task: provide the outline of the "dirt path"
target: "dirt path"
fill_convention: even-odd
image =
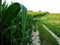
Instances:
[[[32,36],[33,44],[34,45],[41,45],[39,42],[39,37],[38,36],[39,34],[38,29],[35,33],[34,30],[32,33],[33,37]],[[60,38],[58,37],[56,37],[58,36],[54,34],[48,27],[43,24],[43,27],[49,32],[50,32],[51,35],[56,39],[59,44],[60,45]]]
[[[56,39],[59,44],[60,45],[60,38],[58,37],[56,36],[58,35],[56,35],[47,27],[43,24],[43,27],[49,32],[50,32],[51,35]]]
[[[32,32],[33,38],[32,36],[33,44],[34,45],[40,45],[39,40],[39,35],[38,37],[39,34],[38,29],[35,33],[34,31]]]

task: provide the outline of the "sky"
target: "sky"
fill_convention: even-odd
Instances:
[[[24,5],[28,10],[39,11],[39,10],[43,11],[47,11],[51,13],[60,13],[60,0],[7,0],[7,3],[10,3],[11,1],[16,2],[18,2]]]

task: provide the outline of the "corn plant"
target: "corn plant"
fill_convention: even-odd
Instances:
[[[0,13],[1,11],[1,0],[0,1]]]
[[[21,9],[20,4],[17,3],[14,3],[8,7],[4,12],[3,11],[1,12],[2,13],[1,21],[0,21],[0,30],[1,30],[1,35],[0,36],[2,37],[0,38],[1,40],[0,41],[2,42],[0,43],[1,45],[4,45],[4,44],[8,45],[10,43],[10,45],[13,44],[11,43],[11,30],[9,30],[10,24],[11,24],[11,22],[16,17]],[[18,10],[18,11],[17,10]],[[3,13],[2,12],[3,12]]]
[[[0,33],[1,31],[0,36],[1,36],[0,39],[1,42],[0,43],[2,45],[6,44],[4,45],[31,45],[32,40],[31,39],[32,35],[31,37],[32,29],[32,23],[31,25],[32,21],[31,19],[33,19],[29,16],[27,16],[27,9],[25,8],[26,7],[21,4],[17,3],[12,3],[10,6],[6,5],[6,1],[0,6],[2,6],[2,10],[0,14],[3,14],[1,15],[0,28]],[[31,22],[28,21],[31,20]],[[30,23],[30,27],[29,25]]]

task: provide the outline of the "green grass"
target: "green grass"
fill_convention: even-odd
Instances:
[[[60,13],[53,13],[46,15],[41,18],[42,21],[43,19],[43,22],[51,24],[55,24],[60,25]]]
[[[60,35],[59,33],[60,33],[59,29],[60,29],[60,21],[59,21],[60,20],[60,14],[57,13],[55,13],[54,14],[52,13],[52,14],[45,15],[41,17],[39,16],[37,18],[39,18],[40,20],[37,20],[37,22],[36,25],[38,26],[38,30],[39,30],[40,43],[41,43],[41,45],[59,45],[55,38],[46,29],[44,29],[44,27],[42,25],[44,23],[44,24],[47,24],[46,26],[48,26],[52,31],[55,32],[55,34]],[[34,16],[36,15],[36,13],[32,13],[30,12],[30,15],[33,15]],[[46,41],[48,44],[47,44],[46,43],[44,44],[44,41]],[[37,15],[40,15],[41,13],[40,14],[37,13]],[[40,20],[42,20],[40,21]],[[41,22],[41,21],[43,21]],[[29,14],[29,13],[28,13]],[[36,17],[35,17],[36,18]],[[59,27],[59,28],[58,27]]]
[[[54,13],[47,15],[41,18],[42,22],[52,31],[59,37],[60,37],[60,13]]]
[[[60,26],[57,25],[45,24],[48,28],[52,31],[59,37],[60,37]]]
[[[40,17],[45,16],[45,15],[50,13],[46,12],[26,12],[29,14],[33,16],[35,17],[33,18]]]
[[[38,21],[37,26],[38,24],[39,35],[41,43],[41,45],[59,45],[55,38],[44,28],[41,22],[42,21]]]

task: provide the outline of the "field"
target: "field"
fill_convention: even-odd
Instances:
[[[50,14],[43,17],[42,19],[46,26],[48,26],[51,30],[52,31],[58,36],[60,37],[60,14],[58,13],[55,14],[55,13],[51,14]],[[43,20],[43,18],[44,18],[44,19]]]
[[[40,20],[37,24],[38,25],[38,29],[40,36],[39,34],[40,38],[41,45],[59,45],[55,38],[50,34],[51,33],[47,31],[43,26],[41,22]]]
[[[41,14],[46,13],[46,12],[41,12],[39,13],[39,12],[36,12],[36,13],[31,13],[31,12],[29,14],[30,14],[34,16],[36,15],[37,17],[35,17],[36,18],[36,20],[39,20],[37,21],[38,23],[36,24],[38,28],[40,34],[39,36],[40,37],[40,40],[42,45],[59,45],[55,38],[46,29],[44,29],[44,27],[42,26],[42,24],[46,25],[53,33],[56,34],[58,37],[60,37],[60,13],[50,13],[50,14],[48,13],[46,15],[43,16],[43,15],[41,16]],[[45,40],[45,43],[44,43]],[[38,16],[38,15],[40,15]],[[44,36],[46,36],[44,37]],[[46,38],[48,38],[46,39]],[[37,15],[36,14],[37,14]],[[49,42],[48,41],[49,41]]]
[[[60,13],[55,13],[43,12],[39,11],[39,12],[28,11],[26,7],[23,5],[16,2],[17,3],[12,3],[12,4],[8,6],[8,4],[6,4],[6,0],[3,2],[3,5],[1,1],[0,7],[1,5],[0,14],[0,45],[38,45],[32,42],[34,41],[35,42],[38,40],[40,40],[36,43],[40,43],[42,45],[59,45],[60,43],[59,44],[60,41],[59,41],[57,41],[57,39],[53,36],[51,32],[49,32],[49,30],[53,32],[53,35],[54,34],[58,36],[56,37],[59,37],[59,39],[58,40],[60,40],[60,18]],[[35,37],[34,39],[33,37],[35,36],[33,35],[38,35],[36,36]],[[39,33],[39,34],[35,32],[38,31]],[[37,39],[36,38],[37,36],[39,39]],[[45,28],[44,26],[45,24]],[[34,31],[34,34],[33,33]]]

